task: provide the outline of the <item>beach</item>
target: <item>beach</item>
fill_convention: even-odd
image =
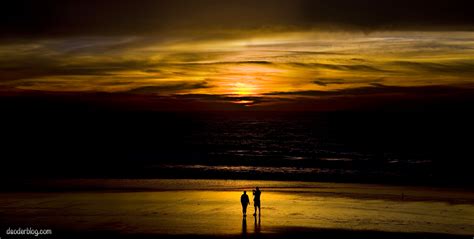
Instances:
[[[89,179],[71,180],[52,180],[23,183],[24,190],[0,193],[0,224],[4,233],[7,228],[24,227],[47,228],[70,237],[77,235],[118,235],[126,237],[139,235],[175,237],[239,237],[243,236],[274,237],[301,233],[306,236],[319,235],[342,237],[347,234],[368,237],[374,233],[376,237],[383,233],[402,238],[418,235],[437,237],[472,237],[474,233],[474,192],[458,189],[357,184],[269,181],[160,179],[139,180],[135,179]],[[247,218],[242,217],[240,198],[243,190],[247,190],[250,195],[254,186],[260,186],[262,191],[262,211],[260,216],[252,217],[253,205],[249,205]]]

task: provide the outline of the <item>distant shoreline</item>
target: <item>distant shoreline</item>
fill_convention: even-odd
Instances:
[[[414,178],[404,178],[403,180],[399,178],[389,178],[385,177],[381,178],[357,177],[339,177],[321,176],[307,177],[299,175],[289,176],[287,175],[279,177],[274,175],[236,174],[229,173],[225,174],[217,174],[207,173],[209,174],[186,172],[180,172],[180,174],[175,174],[171,169],[168,173],[161,173],[160,177],[150,175],[108,176],[97,176],[79,177],[67,176],[63,177],[59,176],[45,177],[14,177],[0,178],[0,191],[18,191],[27,190],[39,191],[44,187],[38,188],[31,187],[31,182],[70,180],[249,180],[270,181],[293,182],[319,183],[360,184],[394,186],[425,187],[444,188],[451,189],[464,190],[474,192],[474,185],[468,181],[462,183],[444,182],[440,179],[433,181],[427,179],[423,180]],[[174,175],[180,175],[178,178]]]

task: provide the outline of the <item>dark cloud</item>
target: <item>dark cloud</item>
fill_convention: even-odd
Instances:
[[[340,26],[350,29],[372,30],[381,29],[471,29],[474,24],[474,15],[470,12],[474,7],[474,2],[466,0],[438,1],[426,0],[389,0],[385,1],[373,0],[354,1],[350,0],[234,0],[221,1],[217,0],[113,0],[92,1],[48,0],[42,1],[19,0],[4,2],[0,11],[0,31],[3,36],[62,36],[66,35],[153,34],[171,30],[196,29],[219,29],[294,28],[319,26],[329,28]]]
[[[361,64],[354,64],[350,65],[346,64],[336,64],[314,63],[308,63],[294,62],[289,64],[299,67],[318,69],[319,68],[331,70],[345,71],[349,71],[354,72],[352,71],[371,72],[390,72],[373,66]]]
[[[337,85],[351,84],[355,83],[364,84],[369,84],[374,85],[378,84],[384,80],[382,79],[352,79],[332,78],[319,78],[315,80],[314,79],[313,83],[320,86]]]
[[[128,70],[139,70],[146,69],[153,65],[146,60],[131,60],[119,61],[99,62],[77,63],[73,63],[69,64],[65,63],[64,59],[59,58],[38,57],[34,56],[30,58],[23,58],[12,61],[8,61],[8,59],[0,60],[0,62],[6,62],[0,66],[0,81],[11,81],[25,79],[38,78],[54,76],[114,76],[113,72]]]
[[[263,102],[266,100],[270,100],[263,97],[251,96],[242,96],[228,95],[208,94],[184,94],[182,95],[175,95],[176,98],[185,99],[201,100],[210,101],[226,101],[230,102],[239,101],[246,101]]]
[[[313,81],[314,84],[322,86],[332,85],[337,84],[335,85],[346,84],[348,83],[347,80],[342,79],[324,78],[320,78],[318,79]]]
[[[459,61],[461,60],[449,60],[451,61],[435,62],[424,62],[402,61],[396,61],[390,63],[396,66],[400,66],[420,72],[427,73],[441,74],[454,75],[463,75],[467,74],[471,75],[474,74],[474,60],[469,61],[465,60]]]
[[[275,92],[264,94],[270,96],[298,96],[321,97],[340,97],[353,96],[386,95],[418,95],[423,96],[440,94],[438,95],[446,94],[469,93],[474,93],[474,88],[472,88],[472,85],[465,85],[461,87],[451,86],[445,86],[441,85],[435,86],[415,86],[411,87],[395,86],[388,86],[378,83],[374,83],[370,86],[329,91],[308,90],[308,91],[280,92]]]
[[[170,65],[185,66],[183,65],[192,66],[197,66],[201,65],[204,66],[209,65],[207,66],[214,65],[224,65],[243,64],[248,64],[265,65],[269,65],[273,64],[273,62],[267,61],[217,61],[213,62],[202,62],[176,63],[162,63],[166,65]]]
[[[328,79],[330,80],[324,79],[319,79],[312,82],[315,84],[321,86],[325,86],[333,84],[345,84],[346,82],[344,80],[340,79]]]
[[[167,93],[172,92],[174,93],[178,91],[195,89],[199,89],[208,88],[210,87],[207,82],[201,82],[197,83],[182,83],[165,85],[155,86],[144,86],[132,89],[127,91],[129,93],[151,94]]]

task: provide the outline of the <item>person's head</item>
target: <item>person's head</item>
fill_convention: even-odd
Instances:
[[[259,189],[259,187],[256,187],[257,192]]]
[[[243,191],[243,194],[246,194],[246,191]]]

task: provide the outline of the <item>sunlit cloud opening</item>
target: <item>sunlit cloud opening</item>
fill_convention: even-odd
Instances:
[[[236,82],[238,83],[233,84],[232,93],[236,95],[251,95],[255,94],[256,90],[256,88],[254,85],[246,83]]]
[[[254,101],[250,100],[237,100],[239,101],[234,101],[231,103],[243,105],[246,106],[250,106],[254,104]]]

